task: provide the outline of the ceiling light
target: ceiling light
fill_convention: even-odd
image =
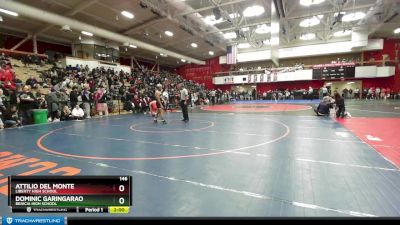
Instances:
[[[326,0],[300,0],[300,4],[305,6],[316,5],[321,3],[325,1]]]
[[[339,14],[344,15],[347,13],[345,12],[337,12],[334,14],[334,18],[335,17],[339,16]]]
[[[196,48],[199,46],[195,43],[191,43],[191,47]]]
[[[249,48],[252,46],[248,43],[241,43],[236,46],[241,49],[245,48]]]
[[[320,20],[316,17],[312,17],[312,18],[305,19],[300,22],[299,26],[304,27],[310,27],[315,26],[319,24],[320,24]]]
[[[214,15],[211,15],[207,16],[204,18],[203,19],[206,24],[213,25],[220,23],[224,22],[223,21],[223,18],[222,17],[217,20],[216,19]]]
[[[398,28],[394,30],[395,35],[396,34],[399,34],[400,32],[400,28]]]
[[[270,32],[271,30],[271,28],[265,24],[261,25],[260,25],[256,28],[255,32],[259,34],[265,34]]]
[[[18,16],[18,13],[11,11],[0,8],[0,12],[13,16]]]
[[[352,31],[350,30],[341,30],[343,31],[338,31],[333,34],[335,37],[340,37],[347,36],[352,34]]]
[[[93,34],[89,32],[85,31],[81,31],[82,34],[89,36],[93,36]]]
[[[173,32],[167,30],[167,31],[164,32],[166,35],[172,37],[174,35]]]
[[[249,27],[248,27],[244,27],[240,29],[244,32],[251,30],[250,29]]]
[[[167,57],[167,54],[161,53],[159,54],[163,57]]]
[[[232,39],[237,37],[237,34],[234,32],[228,32],[230,33],[225,33],[224,36],[225,39]]]
[[[243,16],[247,17],[251,17],[258,16],[264,13],[265,11],[264,7],[257,5],[253,6],[251,6],[246,8],[243,12]]]
[[[308,34],[304,34],[300,36],[300,39],[303,40],[311,40],[316,38],[316,34],[314,33],[306,33]]]
[[[321,14],[322,15],[317,15],[318,20],[319,19],[321,19],[325,16]]]
[[[181,62],[186,62],[186,60],[185,59],[181,59]]]
[[[133,19],[134,17],[135,16],[131,13],[127,11],[122,11],[121,14],[126,17],[130,19]]]
[[[132,48],[137,48],[137,46],[132,44],[128,46]]]
[[[214,52],[213,51],[209,51],[209,55],[214,55]]]
[[[240,14],[236,13],[231,13],[233,14],[229,14],[229,17],[232,19],[240,17]]]
[[[356,82],[349,82],[346,84],[354,84]]]
[[[350,22],[359,20],[363,19],[366,15],[365,13],[361,12],[354,12],[356,13],[352,13],[344,15],[342,19],[343,22]]]

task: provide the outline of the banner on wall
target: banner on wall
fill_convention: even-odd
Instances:
[[[316,80],[330,80],[335,79],[350,78],[354,78],[355,76],[355,63],[340,63],[336,64],[322,64],[313,66],[313,74],[312,78]]]
[[[224,84],[234,84],[234,77],[232,76],[228,77],[224,77]]]

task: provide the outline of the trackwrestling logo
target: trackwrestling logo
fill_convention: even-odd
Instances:
[[[64,225],[64,217],[6,217],[8,218],[3,218],[3,224],[14,225],[21,225],[19,224],[28,225],[44,224],[59,225]]]

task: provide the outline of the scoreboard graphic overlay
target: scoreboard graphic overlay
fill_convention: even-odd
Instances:
[[[132,202],[132,180],[131,176],[78,176],[74,177],[56,176],[8,176],[9,188],[9,195],[8,203],[13,213],[80,213],[128,213]]]

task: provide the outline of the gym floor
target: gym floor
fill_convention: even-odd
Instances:
[[[189,123],[181,123],[181,113],[168,113],[168,125],[154,124],[150,115],[120,115],[80,121],[71,121],[4,130],[0,132],[0,215],[11,215],[7,202],[7,175],[131,175],[133,179],[133,205],[128,216],[139,217],[147,216],[156,217],[177,216],[212,217],[216,216],[229,217],[253,216],[258,217],[337,217],[370,216],[391,217],[400,216],[400,143],[397,130],[400,126],[400,101],[362,101],[348,100],[346,106],[352,117],[345,119],[314,117],[312,107],[319,102],[301,101],[274,102],[268,101],[236,102],[229,105],[207,106],[191,110]]]

